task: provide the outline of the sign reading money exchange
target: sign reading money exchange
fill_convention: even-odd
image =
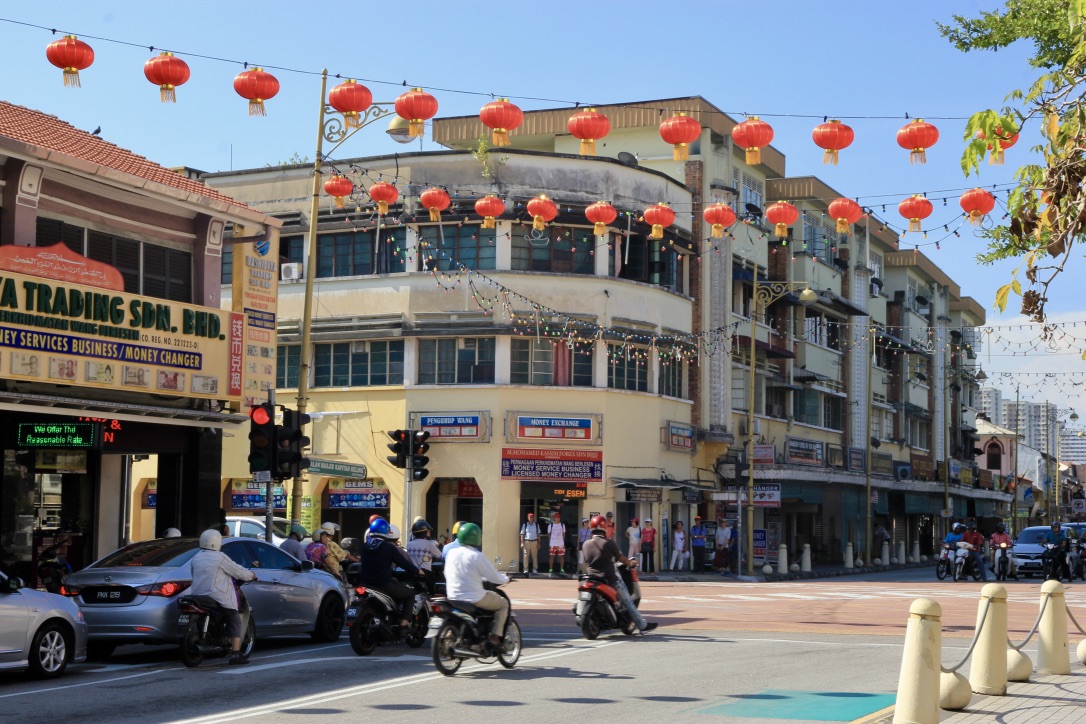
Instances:
[[[241,394],[241,378],[230,374],[232,358],[241,351],[241,316],[209,308],[53,281],[12,272],[0,271],[0,369],[6,377],[77,386],[100,387],[130,391],[219,399],[238,399]]]

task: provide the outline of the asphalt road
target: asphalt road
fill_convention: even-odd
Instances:
[[[508,588],[525,633],[525,652],[515,669],[466,663],[454,678],[438,674],[426,648],[382,647],[371,657],[356,657],[345,640],[316,646],[306,638],[261,641],[249,667],[227,667],[223,658],[190,670],[179,664],[174,648],[122,647],[110,661],[74,666],[68,675],[54,682],[36,682],[10,672],[0,677],[0,711],[16,713],[20,722],[92,721],[213,722],[276,717],[276,721],[345,721],[377,716],[394,721],[482,721],[555,722],[585,716],[635,720],[694,717],[734,723],[767,716],[785,721],[848,720],[892,703],[902,651],[902,638],[909,602],[924,594],[944,605],[943,662],[956,661],[965,651],[976,615],[978,583],[938,583],[929,569],[789,583],[739,583],[723,579],[694,583],[645,583],[643,611],[662,626],[644,638],[605,634],[592,643],[581,638],[569,610],[575,591],[575,582],[548,579],[519,581]],[[1008,582],[1013,630],[1027,630],[1037,612],[1039,581]],[[1068,590],[1068,604],[1086,611],[1086,584],[1072,584]]]

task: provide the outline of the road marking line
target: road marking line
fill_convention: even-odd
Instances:
[[[94,685],[104,684],[161,673],[170,669],[145,672],[98,681],[75,683],[43,689],[36,689],[32,691],[18,692],[0,695],[0,698],[5,698],[28,695],[35,695],[47,692]]]
[[[447,679],[441,672],[406,676],[374,684],[366,684],[329,694],[321,694],[302,697],[278,703],[220,713],[196,718],[175,721],[173,724],[210,724],[254,717],[303,707],[316,705],[428,681]],[[581,652],[587,650],[604,648],[624,643],[623,639],[598,645],[574,647],[566,650],[545,653],[522,658],[517,662],[533,662]],[[501,665],[496,662],[491,664],[480,664],[468,667],[467,671]]]
[[[242,668],[229,669],[217,672],[218,674],[233,675],[246,674],[255,672],[307,663],[313,663],[334,661],[341,662],[342,658],[323,657],[321,658],[311,658],[295,659],[288,661],[281,661],[265,664],[249,665]],[[397,657],[358,657],[367,661],[431,661],[430,656],[408,655]]]

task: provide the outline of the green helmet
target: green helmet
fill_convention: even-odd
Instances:
[[[460,524],[457,535],[458,541],[463,545],[477,547],[481,546],[481,530],[478,525],[468,522]]]

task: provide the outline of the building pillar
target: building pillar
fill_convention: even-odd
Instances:
[[[44,168],[15,159],[9,159],[4,166],[2,176],[5,182],[3,190],[3,205],[4,213],[0,218],[0,243],[7,245],[28,246],[36,246],[36,227],[37,211]]]

